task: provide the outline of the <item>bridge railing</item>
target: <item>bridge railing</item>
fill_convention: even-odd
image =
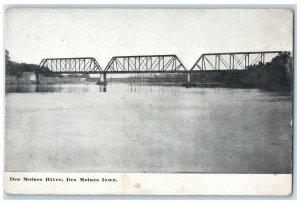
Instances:
[[[39,69],[35,72],[42,73],[93,73],[98,73],[103,71],[99,64],[98,63],[95,58],[89,57],[80,57],[76,58],[47,58],[42,60],[39,65]]]
[[[280,54],[284,52],[281,51],[266,51],[262,52],[242,52],[220,53],[210,53],[202,54],[192,67],[190,71],[203,70],[229,70],[246,69],[250,67],[251,66],[259,64],[264,64],[267,62],[269,62],[274,58]]]
[[[105,66],[104,72],[111,73],[149,73],[154,72],[159,73],[170,72],[174,72],[186,71],[185,67],[176,55],[145,55],[141,56],[120,56],[112,57],[112,58],[106,67]]]

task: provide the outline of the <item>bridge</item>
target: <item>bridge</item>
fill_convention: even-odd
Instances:
[[[106,83],[106,74],[140,74],[169,73],[186,73],[188,83],[190,80],[190,75],[195,72],[212,71],[244,70],[254,65],[263,64],[271,61],[275,57],[285,52],[281,51],[263,51],[259,52],[239,52],[217,53],[206,53],[201,55],[189,71],[187,69],[176,55],[150,55],[128,56],[113,56],[107,65],[103,70],[94,57],[88,57],[66,58],[48,58],[44,59],[40,62],[38,70],[35,71],[37,82],[39,84],[39,75],[45,75],[72,74],[99,74],[103,75],[103,82]]]

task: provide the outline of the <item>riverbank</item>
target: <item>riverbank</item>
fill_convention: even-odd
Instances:
[[[292,91],[292,78],[291,73],[287,72],[284,68],[277,69],[267,68],[257,68],[245,70],[226,70],[203,72],[199,73],[191,74],[191,82],[185,82],[180,85],[188,87],[216,87],[239,88],[256,88],[263,89],[271,91]]]
[[[33,72],[24,72],[18,77],[14,75],[6,75],[5,78],[5,84],[8,85],[29,85],[36,84],[36,80],[35,76]],[[40,76],[40,83],[43,84],[52,84],[71,83],[86,83],[86,79],[85,78],[65,77],[50,77]]]

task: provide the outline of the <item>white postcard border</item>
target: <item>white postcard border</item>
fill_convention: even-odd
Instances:
[[[272,195],[287,196],[292,193],[292,174],[196,174],[186,174],[178,173],[174,174],[132,173],[57,173],[35,172],[4,172],[4,187],[7,194],[49,195],[143,195],[257,195]],[[86,181],[81,181],[83,179]]]

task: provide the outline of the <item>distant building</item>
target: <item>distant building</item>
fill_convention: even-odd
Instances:
[[[21,75],[20,80],[25,83],[35,83],[36,81],[35,75],[34,72],[23,72]]]
[[[35,84],[36,82],[36,78],[34,72],[23,72],[19,78],[16,76],[10,75],[6,75],[6,76],[5,80],[6,84]],[[73,83],[86,83],[86,78],[76,78],[67,76],[63,77],[47,77],[40,75],[40,81],[42,84],[46,84]]]
[[[19,77],[12,75],[6,75],[5,79],[5,83],[8,84],[34,84],[36,81],[35,77],[34,72],[23,72],[20,77]]]

